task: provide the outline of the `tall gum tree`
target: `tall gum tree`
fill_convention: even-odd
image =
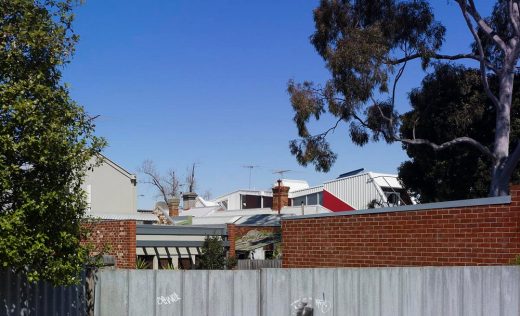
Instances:
[[[435,20],[430,4],[423,0],[406,1],[386,0],[322,0],[314,12],[315,32],[311,37],[311,42],[324,60],[332,76],[323,86],[307,81],[300,83],[289,81],[288,91],[295,114],[294,118],[300,138],[290,141],[290,151],[301,165],[312,163],[318,171],[328,171],[337,158],[326,139],[327,134],[332,131],[341,123],[349,124],[350,139],[356,144],[362,146],[370,140],[377,141],[382,139],[389,143],[397,141],[406,146],[428,146],[437,151],[465,143],[474,147],[492,162],[489,196],[507,195],[510,178],[520,158],[520,143],[510,139],[511,106],[516,68],[520,52],[520,19],[519,0],[500,0],[495,3],[491,16],[483,18],[473,0],[453,0],[461,14],[466,28],[473,38],[472,48],[466,52],[450,55],[440,53],[446,30],[440,21]],[[427,69],[432,62],[441,60],[453,62],[469,60],[477,63],[484,91],[496,110],[494,144],[489,147],[466,135],[462,135],[437,144],[414,133],[412,138],[401,138],[398,132],[402,117],[395,111],[395,95],[398,83],[408,63],[413,60],[420,60],[423,70]],[[311,135],[307,127],[311,118],[318,120],[325,111],[331,113],[337,120],[331,128],[319,134]],[[492,74],[498,78],[498,94],[491,90],[488,78]]]

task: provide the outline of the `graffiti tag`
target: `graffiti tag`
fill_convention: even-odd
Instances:
[[[167,305],[175,303],[181,300],[181,299],[176,292],[171,292],[173,293],[167,296],[159,296],[156,298],[157,304],[158,305]]]
[[[330,311],[332,307],[332,303],[324,299],[313,299],[313,297],[303,297],[298,299],[291,303],[291,308],[292,306],[293,311],[292,315],[297,316],[302,316],[313,315],[314,309],[324,314]],[[313,301],[315,306],[313,307]]]

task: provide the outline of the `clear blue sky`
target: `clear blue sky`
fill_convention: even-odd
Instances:
[[[359,168],[380,172],[395,173],[397,168],[407,157],[399,144],[372,143],[362,148],[350,144],[346,128],[339,128],[330,139],[339,159],[328,174],[316,173],[312,166],[305,168],[298,165],[288,151],[288,141],[297,136],[285,87],[288,80],[324,82],[328,76],[323,63],[308,41],[313,29],[312,10],[319,1],[284,0],[254,1],[223,0],[219,1],[155,1],[140,2],[87,0],[76,12],[75,30],[81,37],[71,64],[66,69],[64,78],[71,86],[72,97],[86,108],[89,113],[100,116],[97,121],[97,134],[106,138],[109,144],[104,153],[109,157],[133,173],[145,159],[153,160],[161,172],[173,167],[183,178],[191,162],[197,162],[196,174],[199,195],[208,189],[214,197],[241,188],[247,188],[249,171],[241,166],[250,164],[261,166],[252,172],[252,188],[268,189],[278,177],[271,172],[277,169],[292,169],[285,177],[305,179],[312,185],[317,185],[344,172]],[[448,27],[448,38],[443,51],[449,53],[468,51],[470,36],[454,1],[434,1],[436,15]],[[418,85],[423,75],[419,69],[410,67],[403,78],[398,101],[400,111],[408,109],[407,91]],[[156,199],[155,191],[145,184],[139,184],[139,208],[152,208]],[[325,129],[332,121],[325,119],[314,127],[316,132]],[[477,1],[484,13],[489,11],[492,1]]]

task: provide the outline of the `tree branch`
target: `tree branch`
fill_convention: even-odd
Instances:
[[[159,175],[154,166],[153,162],[149,160],[145,160],[142,165],[138,170],[140,172],[144,174],[150,178],[150,181],[144,182],[151,184],[156,187],[156,188],[162,196],[165,203],[167,203],[168,199],[168,194],[167,190],[161,181],[161,179]]]
[[[508,7],[510,20],[513,27],[515,33],[517,37],[520,37],[520,29],[518,23],[518,22],[520,15],[518,7],[518,4],[513,2],[513,0],[508,0]]]
[[[328,133],[335,130],[339,124],[343,119],[343,117],[341,117],[336,121],[335,125],[330,128],[324,132],[316,135],[314,136],[311,137],[313,138],[322,138],[326,137]]]
[[[488,157],[495,161],[495,156],[487,147],[483,145],[479,142],[472,138],[468,137],[459,137],[441,144],[437,144],[425,139],[405,139],[395,138],[395,140],[399,141],[406,144],[417,145],[427,145],[431,147],[434,151],[438,151],[443,150],[449,147],[460,144],[467,144],[472,145]]]
[[[444,60],[452,60],[469,59],[474,60],[480,62],[480,57],[472,53],[466,53],[464,54],[450,55],[438,54],[434,54],[428,57],[435,59]],[[416,53],[397,59],[389,60],[387,63],[391,65],[396,65],[412,60],[423,57],[424,54],[420,53]],[[487,67],[494,72],[497,73],[497,69],[493,65],[487,61],[485,61]]]
[[[498,99],[492,92],[490,88],[486,72],[486,66],[485,62],[483,46],[481,41],[479,37],[470,20],[469,14],[466,9],[466,6],[461,4],[461,0],[459,0],[459,6],[461,10],[467,25],[474,38],[478,48],[479,53],[480,65],[481,78],[485,91],[487,95],[491,100],[497,109],[500,108],[500,103]]]
[[[468,12],[475,21],[479,27],[479,28],[483,30],[486,35],[491,39],[505,52],[507,49],[507,45],[504,41],[486,22],[480,15],[477,10],[473,0],[469,0],[469,8],[467,5],[466,0],[458,0],[460,6],[463,11]],[[464,1],[464,4],[461,2]]]

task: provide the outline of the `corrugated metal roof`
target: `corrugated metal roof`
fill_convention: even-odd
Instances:
[[[223,224],[229,224],[234,223],[239,219],[242,217],[238,216],[227,216],[229,217],[220,216],[218,217],[211,216],[207,217],[196,217],[192,218],[192,224],[195,225],[202,225]]]
[[[236,225],[253,226],[280,226],[280,218],[288,215],[268,214],[257,214],[259,215],[245,216],[244,216],[235,222]]]
[[[222,207],[219,206],[212,206],[208,207],[203,207],[193,208],[186,210],[180,210],[180,215],[185,216],[192,216],[197,217],[208,216],[213,213],[217,211]]]
[[[304,214],[313,214],[330,213],[331,211],[321,205],[304,205]],[[292,206],[288,207],[283,207],[281,211],[282,214],[286,214],[299,215],[302,213],[301,206]]]
[[[122,214],[102,213],[98,213],[94,214],[89,214],[86,218],[98,219],[109,220],[126,220],[147,221],[156,221],[159,219],[153,214],[140,213],[132,214]]]
[[[303,196],[314,193],[317,193],[323,191],[323,185],[318,185],[320,186],[316,186],[305,189],[289,192],[289,198],[293,198]]]
[[[398,189],[402,188],[401,184],[398,180],[397,175],[386,174],[378,173],[371,173],[373,179],[376,183],[378,185],[381,187],[390,187]]]
[[[324,190],[326,190],[349,205],[356,209],[365,209],[370,201],[374,199],[378,200],[386,198],[378,185],[372,179],[370,172],[359,174],[352,176],[329,181],[324,183]]]

